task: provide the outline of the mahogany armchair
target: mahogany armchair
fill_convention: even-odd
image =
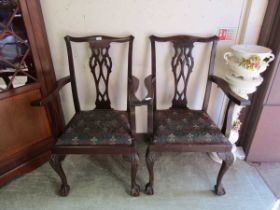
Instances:
[[[223,79],[213,75],[217,41],[219,40],[216,36],[208,37],[199,37],[183,35],[181,36],[160,37],[154,36],[150,36],[151,48],[151,56],[152,74],[145,79],[145,84],[148,90],[148,94],[144,101],[148,106],[148,128],[150,140],[146,153],[146,163],[149,174],[149,181],[146,185],[145,192],[150,195],[154,193],[154,163],[159,153],[176,151],[179,152],[217,152],[223,160],[221,168],[218,174],[217,181],[214,190],[217,195],[224,195],[225,191],[222,184],[222,180],[223,176],[234,161],[234,157],[231,151],[232,147],[231,143],[227,139],[231,128],[232,112],[235,104],[246,106],[251,102],[242,98],[232,92],[228,85]],[[192,55],[192,51],[195,43],[202,43],[207,44],[211,47],[210,60],[208,72],[208,78],[205,91],[203,104],[201,110],[193,110],[188,107],[187,93],[188,81],[194,65],[194,59]],[[156,69],[156,50],[160,42],[171,42],[174,49],[174,54],[171,60],[171,67],[174,77],[175,89],[172,102],[172,106],[167,110],[157,110]],[[215,83],[218,87],[222,89],[225,94],[229,99],[225,114],[224,122],[221,130],[218,128],[207,113],[207,109],[209,101],[211,88],[211,83]],[[183,81],[183,87],[179,87],[179,80]]]
[[[136,181],[136,175],[139,163],[139,159],[137,151],[135,147],[135,107],[139,102],[134,94],[138,87],[139,83],[138,79],[132,76],[132,64],[133,36],[123,37],[111,37],[99,35],[98,36],[76,37],[66,36],[65,40],[67,48],[70,76],[61,79],[57,82],[57,86],[54,91],[44,98],[37,100],[32,103],[33,106],[41,106],[48,105],[49,110],[54,125],[56,117],[54,112],[50,103],[53,97],[57,97],[61,88],[69,82],[71,85],[75,110],[75,114],[62,133],[58,135],[55,129],[56,126],[53,126],[53,134],[57,140],[52,150],[52,154],[49,163],[61,178],[62,184],[60,190],[60,195],[67,196],[70,189],[64,172],[61,163],[67,154],[120,154],[131,157],[131,196],[139,196],[140,188]],[[113,64],[109,49],[116,43],[121,43],[128,44],[128,70],[127,93],[127,111],[119,111],[112,109],[110,100],[108,87],[110,74],[113,69]],[[72,51],[72,42],[79,43],[86,43],[90,47],[91,53],[89,60],[89,66],[93,75],[96,90],[95,109],[88,111],[81,110],[77,89],[75,74],[80,74],[83,72],[75,69],[73,52]]]

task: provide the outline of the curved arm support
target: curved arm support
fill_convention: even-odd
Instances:
[[[154,85],[155,81],[153,77],[151,76],[153,75],[150,75],[146,77],[144,82],[145,84],[145,86],[148,92],[146,96],[142,101],[142,103],[146,105],[153,104],[154,96]]]
[[[131,80],[129,77],[128,82],[128,98],[129,96],[128,103],[129,103],[128,106],[130,122],[131,130],[133,138],[134,137],[136,133],[136,123],[135,110],[135,106],[137,106],[141,105],[141,101],[135,96],[135,94],[139,86],[139,79],[135,78],[137,77],[132,76]]]
[[[221,130],[223,134],[227,137],[229,137],[231,128],[232,128],[233,113],[235,104],[230,100],[228,103],[225,114],[223,123],[222,130]]]
[[[129,100],[130,106],[135,106],[141,104],[141,101],[137,98],[135,94],[138,89],[139,85],[139,79],[134,76],[133,75],[131,80],[130,78],[128,81],[128,88]]]
[[[38,99],[36,100],[31,102],[31,105],[34,106],[42,106],[47,104],[53,100],[58,94],[61,88],[65,86],[65,85],[71,81],[70,76],[69,76],[62,78],[57,81],[57,85],[55,89],[50,93],[46,96],[40,99]]]
[[[234,102],[235,104],[243,106],[248,106],[252,103],[251,102],[249,99],[245,99],[239,96],[231,90],[227,82],[223,79],[219,77],[212,75],[210,75],[209,78],[210,81],[216,83],[218,87],[222,89],[225,94],[226,94],[229,99],[230,100]]]
[[[151,75],[150,75],[146,77],[144,83],[145,81],[145,86],[148,92],[146,96],[142,101],[142,105],[143,104],[148,106],[148,134],[152,135],[153,133],[153,118],[154,100],[155,100],[154,96],[154,92],[155,88],[154,89],[155,83],[155,78]]]

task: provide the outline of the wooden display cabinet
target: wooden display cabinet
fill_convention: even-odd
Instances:
[[[46,95],[55,88],[55,82],[56,80],[52,63],[39,0],[0,0],[0,126],[1,130],[0,135],[0,186],[13,178],[36,168],[46,161],[50,155],[51,148],[54,143],[51,131],[52,121],[46,107],[31,107],[31,102]],[[53,101],[51,105],[56,114],[56,118],[59,119],[59,123],[55,124],[56,130],[60,131],[64,125],[60,103],[58,98]]]

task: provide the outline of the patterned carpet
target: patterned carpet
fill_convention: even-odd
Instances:
[[[73,155],[66,158],[63,163],[71,189],[70,193],[68,197],[60,197],[56,193],[60,185],[59,179],[49,165],[45,164],[33,172],[20,177],[0,188],[0,209],[3,210],[9,209],[13,210],[17,209],[24,210],[28,209],[41,210],[54,210],[59,209],[76,210],[80,209],[113,210],[163,210],[167,209],[178,210],[184,209],[201,210],[272,210],[276,199],[267,187],[255,168],[242,161],[237,161],[224,178],[224,183],[227,193],[225,196],[216,196],[211,191],[214,185],[219,165],[211,161],[207,155],[203,153],[166,153],[160,157],[155,166],[155,195],[151,196],[146,195],[142,192],[139,198],[135,198],[128,195],[130,180],[130,164],[120,156],[95,156]],[[138,180],[141,185],[142,189],[147,179],[147,172],[144,163],[144,145],[140,145],[141,165],[138,175]]]

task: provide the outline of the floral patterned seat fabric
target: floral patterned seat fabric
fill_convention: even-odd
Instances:
[[[155,129],[154,144],[168,143],[197,144],[219,144],[228,143],[227,138],[223,135],[219,129],[210,118],[206,112],[202,111],[197,111],[185,109],[173,109],[169,110],[160,110],[156,111],[155,122]]]
[[[56,145],[115,145],[119,144],[124,145],[128,145],[132,143],[132,138],[130,132],[128,117],[128,113],[124,111],[104,110],[93,110],[91,111],[84,111],[77,113],[70,123],[68,128],[65,131],[58,139]]]

